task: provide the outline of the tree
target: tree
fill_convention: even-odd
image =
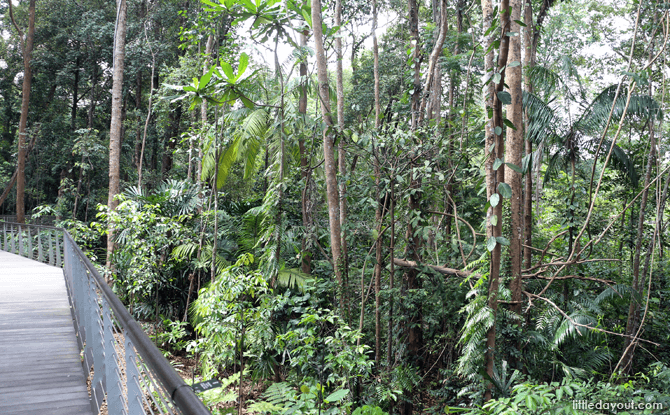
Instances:
[[[326,126],[323,133],[324,168],[326,177],[326,182],[331,248],[334,271],[338,285],[342,290],[342,254],[340,212],[340,200],[337,179],[338,166],[335,162],[334,153],[335,130],[331,112],[326,54],[324,46],[324,36],[322,26],[322,12],[320,0],[311,0],[312,8],[311,12],[313,35],[315,42],[315,50],[318,80],[318,97],[324,122]],[[339,294],[340,309],[344,308],[343,293]]]
[[[112,113],[110,126],[109,171],[108,209],[113,212],[118,204],[115,198],[120,192],[120,168],[123,116],[122,112],[123,98],[123,76],[125,52],[126,28],[126,15],[127,9],[126,0],[117,0],[117,8],[116,27],[114,39],[114,51],[112,97]],[[112,223],[110,223],[107,240],[107,268],[111,270],[112,262],[112,255],[114,251],[114,229]]]
[[[17,222],[24,223],[25,211],[25,174],[27,151],[26,143],[27,129],[27,123],[30,99],[32,76],[31,64],[35,31],[35,0],[31,0],[29,4],[29,11],[28,32],[24,43],[24,37],[23,32],[14,19],[12,1],[9,1],[9,11],[11,20],[19,35],[19,45],[23,56],[24,70],[22,88],[21,117],[19,122],[18,139],[18,155],[16,183],[17,188],[16,205]]]

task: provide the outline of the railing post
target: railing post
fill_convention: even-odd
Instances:
[[[28,254],[27,256],[29,259],[33,259],[34,255],[33,251],[32,236],[31,227],[29,227],[27,228],[28,234]]]
[[[40,231],[38,231],[37,237],[38,237],[37,241],[38,245],[38,261],[42,263],[44,262],[43,253],[43,249],[42,245],[41,236],[42,232]]]
[[[4,222],[3,223],[3,245],[2,249],[6,251],[7,249],[7,233],[6,228],[7,224]]]
[[[55,265],[54,256],[54,254],[52,236],[53,231],[50,230],[48,234],[48,249],[49,261],[49,265]]]
[[[19,254],[20,256],[24,256],[23,250],[24,252],[23,241],[22,229],[21,225],[18,225],[18,244]]]
[[[102,297],[102,315],[105,356],[105,373],[107,398],[107,402],[110,414],[116,414],[125,415],[125,408],[123,400],[119,364],[119,360],[114,346],[116,342],[113,331],[113,324],[111,316],[111,310],[106,300]]]
[[[129,337],[127,331],[124,330],[125,348],[127,395],[128,411],[129,415],[144,414],[143,408],[142,395],[139,378],[139,371],[137,365],[137,358],[134,350],[134,346]]]
[[[56,240],[55,248],[56,250],[56,265],[57,267],[61,267],[62,263],[61,258],[61,249],[60,238],[58,234],[58,233],[55,234]]]
[[[16,253],[15,248],[15,239],[13,230],[14,226],[12,225],[10,225],[10,234],[11,248],[10,253],[14,254]]]

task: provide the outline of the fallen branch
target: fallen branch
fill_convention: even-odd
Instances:
[[[463,278],[469,277],[472,273],[471,271],[464,271],[435,265],[425,264],[418,264],[414,261],[409,261],[397,258],[393,258],[393,263],[398,266],[405,268],[418,269],[422,267],[427,267],[441,274],[451,276],[457,276]]]
[[[566,276],[555,277],[554,280],[563,280],[574,279],[590,281],[594,281],[602,283],[608,285],[614,284],[614,281],[607,280],[591,277],[582,276],[574,275],[568,275]],[[527,274],[522,276],[523,279],[538,279],[549,280],[552,278],[541,275]]]

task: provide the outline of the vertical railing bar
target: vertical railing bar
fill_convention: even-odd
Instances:
[[[31,227],[29,227],[27,228],[28,234],[28,251],[29,253],[28,258],[33,259],[34,259],[34,254],[33,250],[32,237]]]
[[[21,225],[18,225],[18,242],[19,256],[23,256],[23,242]]]
[[[146,369],[145,373],[147,373],[147,377],[153,386],[156,391],[159,398],[164,408],[167,408],[168,414],[174,414],[170,408],[170,406],[164,397],[169,396],[163,385],[156,381],[157,375],[144,363],[145,370]],[[152,393],[152,399],[156,402],[156,401]],[[156,403],[156,406],[160,409],[161,407]]]
[[[53,247],[52,234],[55,232],[49,231],[48,234],[48,240],[49,260],[49,264],[53,266],[54,264],[55,266],[54,257]]]
[[[42,232],[40,231],[39,230],[37,235],[38,249],[38,261],[42,263],[44,262],[43,255],[42,242],[41,235],[42,237]]]
[[[56,265],[57,267],[61,267],[61,256],[60,239],[57,233],[56,236],[56,242],[55,246],[56,252],[56,259],[57,257]]]

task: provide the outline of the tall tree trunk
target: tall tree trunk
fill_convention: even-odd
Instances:
[[[515,128],[507,127],[507,150],[505,154],[505,161],[521,168],[524,148],[524,128],[522,104],[522,98],[521,35],[521,28],[518,22],[521,18],[521,11],[523,0],[511,0],[512,13],[510,20],[510,31],[519,34],[510,38],[510,50],[508,61],[518,63],[518,65],[506,69],[508,86],[511,97],[511,103],[506,110],[508,118]],[[523,200],[522,175],[505,164],[505,177],[512,190],[510,205],[511,227],[510,253],[511,273],[512,280],[511,287],[513,304],[510,309],[519,315],[521,313],[522,287],[521,271],[522,251]]]
[[[18,167],[17,178],[17,187],[16,206],[17,222],[24,223],[25,219],[25,183],[26,149],[27,123],[32,77],[32,70],[30,65],[32,56],[35,28],[35,0],[30,0],[29,7],[29,19],[27,36],[24,45],[22,32],[14,20],[13,13],[12,1],[10,0],[9,7],[11,19],[15,26],[19,35],[19,43],[23,54],[24,72],[22,87],[22,98],[18,137],[18,158],[17,163]]]
[[[524,254],[524,268],[530,268],[532,259],[532,224],[533,219],[532,210],[532,195],[533,191],[532,170],[532,157],[533,148],[532,141],[529,139],[525,141],[525,155],[530,159],[528,170],[525,175],[524,190],[524,243],[527,247],[523,250]],[[529,69],[534,66],[533,55],[533,31],[532,0],[526,0],[525,4],[524,19],[525,28],[524,29],[524,66],[525,73],[524,88],[527,93],[533,93],[533,86],[529,74]],[[526,114],[525,125],[529,124],[528,115]]]
[[[414,65],[414,92],[411,97],[411,130],[416,131],[422,119],[421,88],[419,31],[419,8],[416,0],[408,0],[408,15],[412,54],[412,61]],[[415,303],[406,318],[404,330],[406,338],[407,356],[409,365],[414,366],[420,377],[423,371],[423,363],[421,358],[420,351],[423,346],[423,337],[422,304]],[[422,238],[417,234],[417,230],[413,220],[408,222],[406,230],[406,256],[420,264],[421,261]],[[421,180],[410,173],[409,179],[411,191],[408,208],[411,216],[421,216]],[[417,269],[409,269],[403,274],[404,281],[403,286],[409,292],[420,290],[422,286],[420,277]],[[403,390],[403,395],[411,397],[398,407],[401,415],[412,415],[414,408],[412,390]],[[432,67],[427,76],[431,76]]]
[[[74,77],[73,84],[73,96],[71,110],[71,130],[73,133],[76,129],[76,123],[78,104],[78,88],[80,73],[80,59],[78,56],[75,63]]]
[[[305,233],[302,239],[302,256],[301,271],[307,274],[311,274],[311,264],[312,254],[311,249],[307,247],[312,245],[312,227],[313,227],[310,191],[311,186],[311,175],[310,164],[304,139],[301,134],[298,140],[299,145],[301,172],[301,176],[305,184],[301,199],[302,221]],[[301,78],[301,82],[299,104],[299,112],[305,121],[307,111],[307,78],[308,74],[307,67],[307,54],[305,54],[299,68]],[[300,44],[302,48],[307,48],[307,30],[300,33]]]
[[[485,70],[492,77],[496,74],[501,75],[497,85],[492,79],[487,86],[486,99],[487,112],[491,112],[492,117],[487,120],[485,133],[486,141],[485,149],[486,155],[485,169],[486,173],[487,195],[489,201],[498,191],[498,185],[504,182],[504,168],[494,169],[494,164],[496,159],[504,160],[504,143],[502,133],[502,106],[497,93],[503,89],[505,73],[500,71],[506,66],[509,47],[509,37],[505,35],[509,30],[509,0],[502,0],[500,17],[501,37],[497,69],[494,65],[494,57],[492,47],[485,59]],[[498,306],[498,295],[501,259],[501,243],[495,243],[490,260],[488,306],[492,311],[495,322]],[[500,237],[502,233],[502,203],[499,202],[496,206],[492,206],[487,212],[487,235],[488,239]],[[494,323],[487,332],[485,361],[487,374],[494,376],[495,362],[496,334]],[[491,0],[482,0],[484,25],[483,30],[487,31],[491,26],[493,18],[493,8]],[[485,400],[490,400],[492,396],[493,384],[488,384],[485,394]],[[494,39],[493,33],[486,40],[486,48],[489,48]],[[496,134],[496,128],[501,133]]]
[[[135,102],[135,109],[137,113],[137,126],[135,143],[134,150],[134,163],[138,172],[138,177],[140,174],[140,155],[142,140],[141,116],[140,111],[141,105],[142,83],[142,72],[138,71],[136,75]]]
[[[644,239],[644,227],[645,215],[649,191],[648,187],[651,180],[651,176],[654,164],[656,145],[654,130],[654,122],[650,119],[650,129],[649,133],[650,145],[641,200],[637,226],[636,241],[633,262],[633,271],[632,292],[630,300],[629,309],[625,333],[628,336],[634,336],[638,328],[640,316],[640,305],[634,293],[642,295],[643,284],[640,281],[640,272],[641,250]],[[624,337],[623,352],[620,364],[621,371],[625,373],[629,372],[631,368],[635,345],[630,347],[631,337]],[[646,254],[651,256],[651,250]]]
[[[636,335],[640,321],[640,305],[633,293],[638,293],[641,298],[644,284],[640,282],[640,264],[641,250],[644,238],[644,228],[645,214],[649,191],[648,187],[651,180],[652,173],[655,163],[656,152],[655,121],[656,117],[652,116],[649,121],[649,136],[650,144],[643,191],[640,203],[635,250],[633,265],[633,273],[632,290],[625,333],[628,336],[632,336]],[[625,337],[622,356],[618,365],[623,373],[628,373],[631,369],[636,344],[631,345],[631,337]],[[649,50],[648,61],[650,65],[653,62],[654,52],[654,41],[653,38]],[[649,96],[653,98],[653,83],[649,83]],[[647,253],[647,260],[652,253],[651,248]],[[658,19],[658,15],[654,15],[654,22],[657,23]],[[645,278],[645,273],[643,273],[641,278]]]
[[[376,243],[374,275],[375,285],[375,367],[378,372],[380,370],[381,354],[381,323],[380,300],[382,260],[382,241],[380,238]],[[379,64],[379,59],[378,42],[376,34],[378,19],[377,0],[372,0],[372,11],[373,15],[372,30],[374,67],[373,65],[374,88],[375,128],[378,131],[381,124],[380,115]],[[378,236],[382,228],[382,210],[384,206],[380,200],[381,174],[381,169],[378,156],[373,158],[376,189],[375,193],[377,202],[375,217],[376,218]]]
[[[341,228],[345,229],[347,220],[347,188],[346,183],[347,169],[346,164],[345,137],[343,133],[344,129],[344,99],[342,38],[339,36],[335,38],[335,48],[337,57],[336,72],[337,115],[339,136],[338,147],[338,170],[340,177],[339,189],[340,211],[340,224]],[[347,285],[348,285],[348,250],[346,236],[346,232],[341,232],[341,247],[342,251],[341,270],[344,290],[343,288],[345,310],[348,309],[349,297]],[[342,0],[336,0],[335,13],[335,26],[341,26],[342,4]]]
[[[339,299],[340,308],[344,309],[342,290],[342,273],[341,269],[342,263],[341,234],[339,196],[339,192],[337,180],[337,173],[338,167],[335,162],[334,155],[334,136],[332,132],[334,125],[331,115],[326,55],[323,40],[321,0],[311,0],[312,10],[313,36],[314,34],[318,82],[319,99],[324,121],[327,127],[323,132],[324,166],[326,181],[330,231],[330,237],[334,271],[340,292]]]
[[[439,114],[439,104],[441,97],[441,73],[439,69],[439,57],[441,56],[448,26],[447,5],[447,0],[442,0],[440,4],[440,13],[437,22],[439,29],[438,37],[429,58],[428,67],[428,74],[426,82],[425,89],[421,95],[422,96],[418,121],[420,125],[424,118],[426,106],[432,108],[437,104],[437,111]],[[415,75],[419,64],[415,62]],[[433,116],[429,108],[429,119]]]
[[[109,180],[108,207],[110,212],[115,210],[118,204],[114,197],[120,192],[120,164],[123,116],[122,112],[123,98],[123,77],[125,50],[126,26],[126,0],[117,0],[117,14],[114,46],[112,102],[110,132],[109,163]],[[114,225],[110,222],[108,230],[107,251],[107,256],[106,265],[108,270],[111,269],[111,260],[114,249]]]
[[[203,99],[201,106],[201,127],[203,130],[202,138],[198,148],[197,176],[196,183],[200,183],[202,179],[202,163],[203,157],[204,135],[204,129],[207,125],[208,121],[207,116],[207,101]],[[209,69],[210,61],[214,43],[214,37],[211,33],[207,38],[205,53],[205,62],[203,66],[203,75],[207,73]]]

